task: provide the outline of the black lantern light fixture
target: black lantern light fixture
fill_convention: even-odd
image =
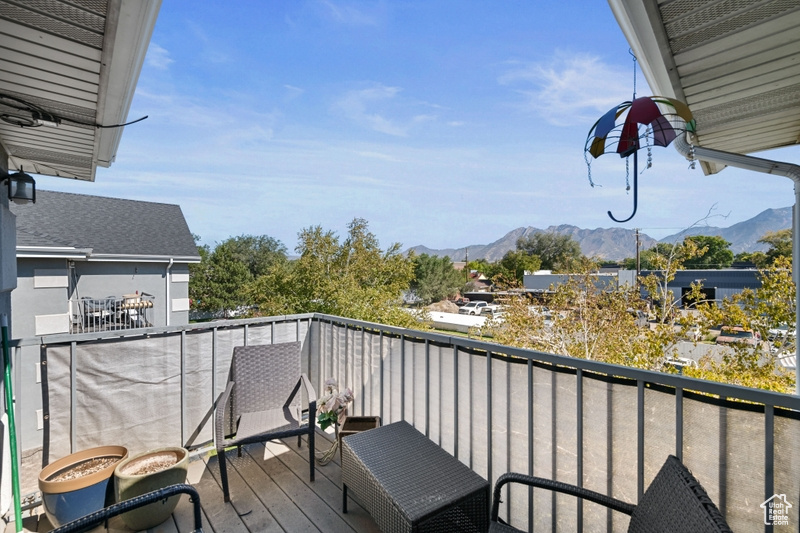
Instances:
[[[22,166],[19,172],[6,176],[6,180],[8,185],[8,198],[16,203],[21,204],[30,202],[35,204],[35,180],[29,175],[23,172]]]

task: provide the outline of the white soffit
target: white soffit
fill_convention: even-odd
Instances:
[[[9,155],[9,172],[23,168],[26,172],[94,181],[97,166],[107,167],[113,162],[124,128],[97,128],[125,123],[136,85],[162,0],[0,0],[0,138],[0,142]],[[26,127],[17,124],[29,124],[37,110],[62,120],[58,127]]]
[[[697,120],[697,145],[722,151],[745,154],[798,144],[800,140],[800,2],[796,0],[756,0],[745,2],[730,0],[608,0],[613,12],[634,53],[650,86],[655,93],[680,99],[688,104]],[[724,167],[704,163],[705,173],[714,173]]]

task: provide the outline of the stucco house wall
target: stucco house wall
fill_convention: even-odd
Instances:
[[[68,334],[74,326],[81,297],[101,299],[146,293],[153,296],[153,307],[146,310],[146,320],[152,327],[189,324],[188,309],[189,264],[200,260],[194,240],[179,206],[76,194],[37,190],[36,204],[11,205],[9,210],[3,207],[4,195],[0,195],[2,261],[0,272],[0,313],[4,312],[2,294],[8,295],[12,339],[37,337],[45,344],[49,335]],[[18,412],[30,414],[19,418],[17,429],[23,453],[41,453],[43,424],[40,353],[38,345],[28,345],[17,350],[15,356],[20,386],[31,392],[16,406]],[[17,226],[9,235],[3,228]],[[5,225],[6,216],[17,223]],[[13,244],[15,253],[8,254],[9,244]]]
[[[188,265],[180,264],[133,262],[97,262],[61,259],[35,258],[19,258],[17,264],[17,287],[12,294],[14,317],[11,333],[12,338],[22,338],[68,332],[70,324],[80,322],[80,298],[104,299],[109,297],[121,298],[125,295],[146,293],[153,296],[154,307],[146,309],[146,320],[153,326],[180,325],[188,324]]]
[[[194,241],[179,206],[50,191],[37,191],[37,203],[11,207],[17,217],[16,248],[17,287],[10,296],[13,315],[12,338],[76,332],[74,325],[81,322],[82,298],[103,299],[121,299],[129,295],[152,295],[153,306],[142,311],[148,327],[189,324],[188,301],[189,264],[200,260]]]

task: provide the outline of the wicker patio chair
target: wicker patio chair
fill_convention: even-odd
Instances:
[[[237,446],[240,457],[242,445],[294,436],[298,436],[298,446],[304,433],[308,435],[310,479],[314,481],[314,451],[316,394],[306,374],[301,372],[301,342],[291,342],[268,345],[240,346],[234,348],[227,388],[218,398],[215,410],[215,438],[225,502],[230,501],[225,454],[225,447]],[[303,421],[303,408],[299,391],[302,384],[308,398],[307,411],[307,421]]]
[[[55,529],[51,530],[51,533],[78,533],[93,530],[110,519],[123,513],[153,503],[162,501],[171,496],[182,494],[190,495],[190,501],[193,505],[194,528],[191,533],[203,533],[202,524],[202,514],[200,497],[196,489],[190,485],[184,484],[175,484],[140,495],[130,499],[115,503],[90,514],[74,520]]]
[[[627,533],[731,533],[731,530],[720,512],[699,482],[675,456],[669,456],[649,487],[645,492],[637,505],[621,501],[602,494],[572,485],[546,479],[515,473],[508,473],[500,476],[495,486],[490,517],[490,533],[507,533],[520,531],[498,520],[501,488],[505,484],[511,482],[521,483],[533,487],[539,487],[579,497],[605,506],[631,516]]]

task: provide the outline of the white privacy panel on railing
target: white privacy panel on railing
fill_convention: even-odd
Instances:
[[[233,348],[241,345],[293,341],[301,334],[304,341],[308,328],[308,321],[292,321],[284,323],[212,328],[108,340],[47,345],[43,348],[47,362],[47,381],[44,385],[48,401],[44,409],[49,426],[44,433],[45,462],[50,462],[75,451],[95,446],[113,444],[123,445],[132,453],[165,446],[199,446],[213,440],[213,407],[216,397],[225,389]]]
[[[500,474],[510,470],[579,485],[630,503],[637,502],[669,455],[678,455],[702,482],[735,531],[755,531],[763,529],[763,503],[767,489],[800,497],[799,422],[797,412],[771,406],[772,401],[798,402],[788,397],[669,375],[508,348],[472,340],[391,328],[363,327],[361,322],[331,319],[320,334],[337,341],[330,352],[322,341],[321,364],[352,370],[361,366],[360,339],[364,334],[384,342],[382,390],[369,389],[367,404],[382,394],[386,423],[404,419],[493,484]],[[520,529],[538,531],[627,531],[629,517],[598,505],[538,489],[515,486],[504,496],[499,515]],[[774,475],[766,474],[767,450],[772,450]],[[797,517],[790,515],[790,526],[797,530]],[[766,415],[761,396],[775,416]],[[345,342],[344,328],[350,332]]]
[[[735,531],[764,531],[762,502],[773,494],[784,494],[794,506],[789,514],[789,530],[797,531],[800,498],[800,402],[797,397],[501,346],[472,339],[402,329],[319,315],[306,315],[177,329],[133,337],[52,342],[41,349],[47,358],[46,450],[50,461],[80,448],[109,443],[126,445],[133,452],[162,445],[198,445],[211,439],[211,411],[216,396],[224,389],[233,346],[302,340],[304,364],[320,396],[325,378],[333,377],[356,392],[351,414],[381,416],[384,424],[405,420],[493,484],[502,473],[514,471],[576,484],[634,504],[670,454],[677,455],[701,482]],[[570,497],[514,485],[503,497],[499,515],[520,529],[538,531],[626,531],[628,517]],[[17,387],[19,405],[30,405],[25,387]]]

